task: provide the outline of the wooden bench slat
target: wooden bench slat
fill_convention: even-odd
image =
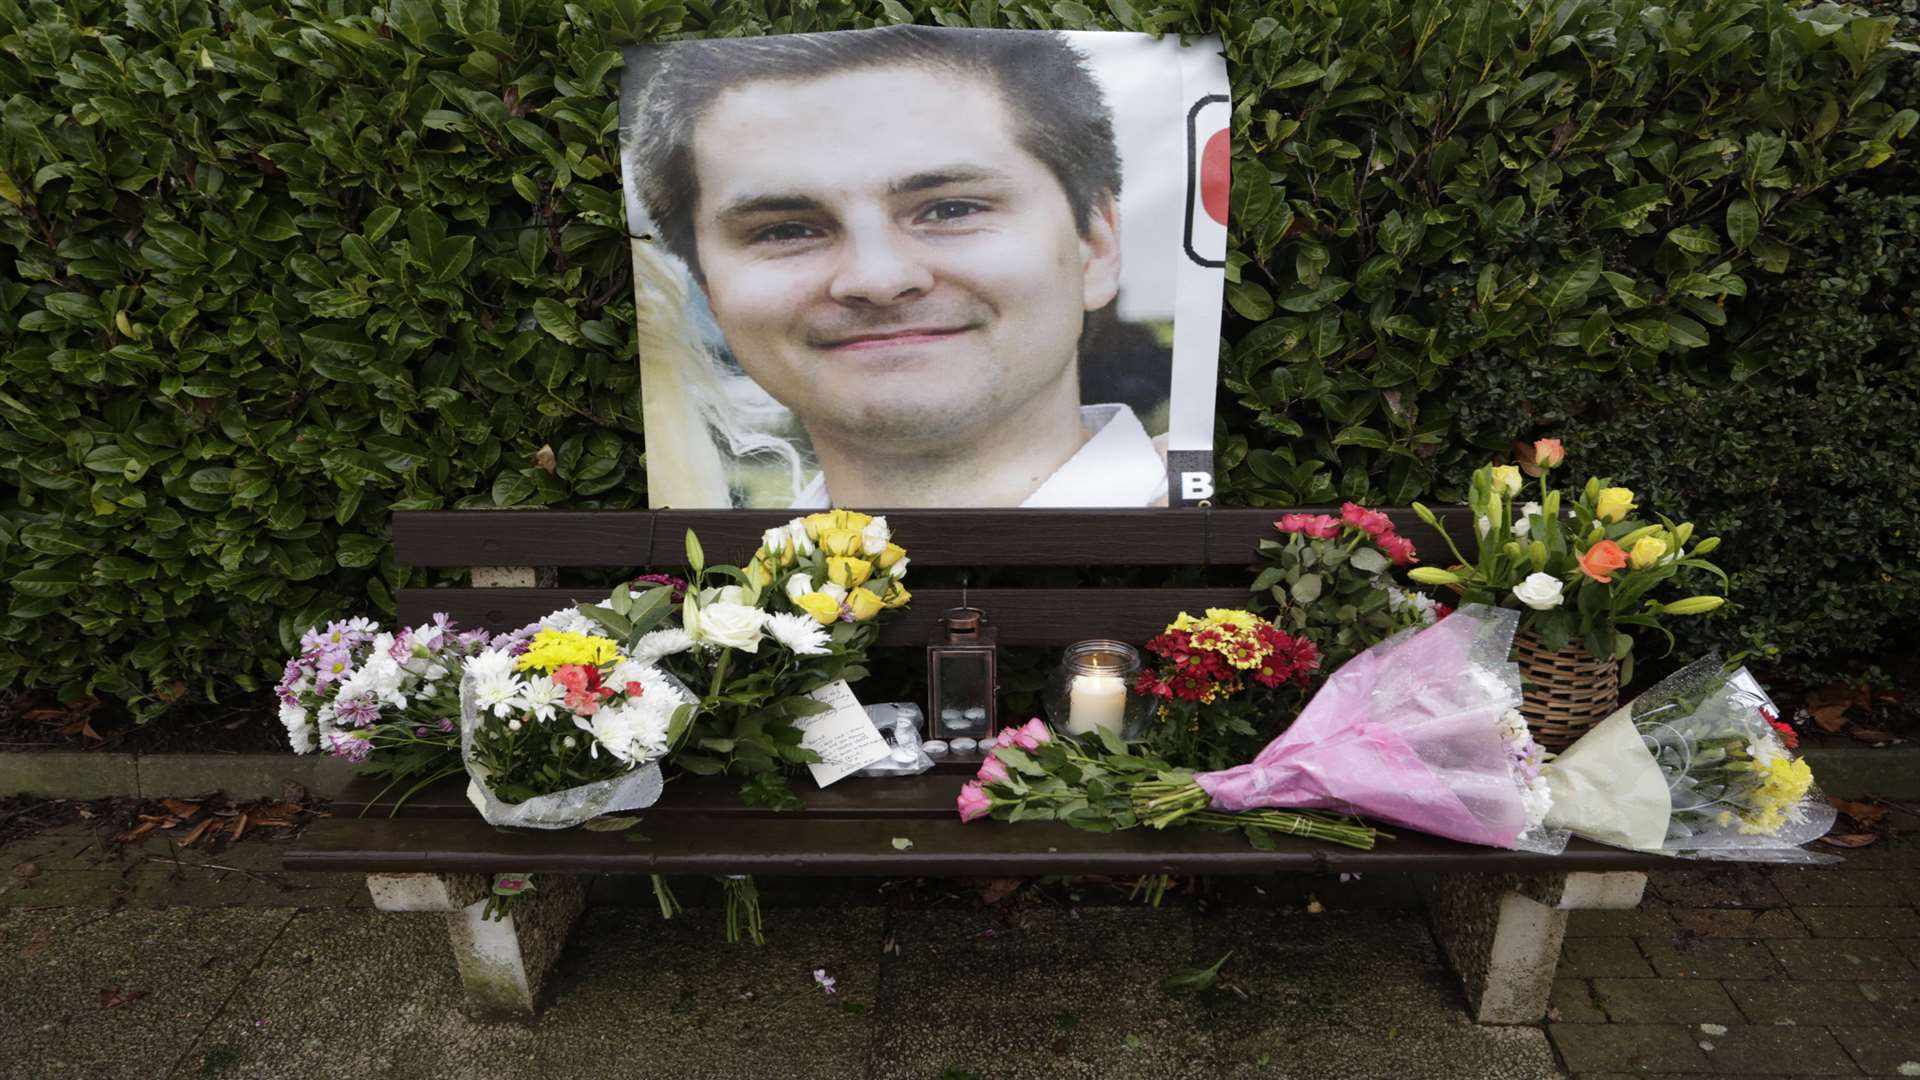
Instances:
[[[1286,509],[1234,509],[1006,510],[883,510],[897,540],[920,566],[1068,566],[1247,565],[1255,561],[1258,540],[1275,538],[1273,523]],[[673,567],[684,563],[684,534],[693,527],[713,562],[738,563],[750,557],[765,530],[791,519],[794,511],[463,511],[397,511],[391,523],[396,556],[401,565],[427,567],[526,565],[554,566]],[[1439,534],[1407,510],[1388,511],[1400,532],[1414,542],[1427,562],[1444,563],[1446,547]],[[1456,542],[1465,542],[1469,533],[1463,508],[1440,511]]]
[[[952,817],[956,812],[956,799],[962,784],[978,770],[977,756],[964,766],[907,777],[849,778],[822,790],[803,777],[795,781],[795,793],[807,803],[805,809],[781,811],[742,804],[739,793],[738,778],[681,776],[668,784],[659,802],[645,812],[652,814],[690,814],[720,816],[807,818],[832,817]],[[392,793],[380,797],[387,783],[367,778],[355,778],[329,805],[335,817],[378,821],[393,818],[475,818],[478,814],[466,796],[467,776],[459,775],[436,783],[407,798],[395,813]]]
[[[1094,637],[1142,642],[1158,634],[1180,611],[1198,612],[1208,607],[1240,607],[1251,597],[1245,588],[1166,589],[1150,588],[1051,589],[1035,588],[929,589],[914,592],[912,605],[881,620],[879,645],[924,646],[934,633],[940,614],[964,601],[985,610],[1003,645],[1064,645]],[[418,624],[435,612],[448,612],[461,627],[485,627],[496,632],[517,628],[560,608],[605,599],[606,588],[498,588],[400,589],[397,596],[400,619],[408,625]]]
[[[1254,850],[1241,834],[1188,829],[1088,833],[1055,823],[960,822],[955,818],[834,819],[715,817],[646,813],[638,826],[625,832],[497,830],[475,819],[330,819],[315,824],[285,852],[284,866],[293,871],[382,873],[523,871],[528,873],[1012,876],[1055,874],[1224,874],[1286,872],[1543,872],[1636,870],[1662,864],[1664,858],[1576,841],[1562,856],[1547,856],[1474,847],[1406,832],[1369,852],[1281,837],[1275,851]]]

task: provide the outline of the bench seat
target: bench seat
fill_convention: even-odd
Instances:
[[[1369,851],[1281,836],[1272,851],[1254,849],[1242,834],[1191,828],[1094,833],[1051,822],[960,822],[954,810],[963,775],[930,773],[915,777],[850,778],[824,790],[801,791],[808,807],[786,812],[739,805],[736,783],[698,777],[680,780],[627,831],[496,829],[484,823],[466,802],[463,777],[441,783],[407,801],[401,816],[387,817],[391,806],[371,801],[373,784],[358,780],[333,806],[334,816],[314,825],[284,855],[286,869],[305,871],[483,873],[510,870],[541,874],[754,874],[816,876],[994,876],[1402,872],[1541,873],[1638,871],[1667,860],[1577,840],[1558,856],[1477,847],[1401,830]],[[894,847],[896,837],[912,842],[904,850]]]

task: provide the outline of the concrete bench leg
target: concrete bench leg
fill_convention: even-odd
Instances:
[[[1580,909],[1629,909],[1638,905],[1647,879],[1640,872],[1574,873],[1557,874],[1429,875],[1420,880],[1435,935],[1453,967],[1463,978],[1470,1011],[1477,1022],[1493,1024],[1532,1024],[1544,1018],[1565,931],[1568,911]]]
[[[480,874],[369,875],[367,884],[375,907],[382,911],[445,912],[455,960],[472,1012],[482,1017],[529,1018],[535,1014],[540,991],[572,928],[585,907],[587,880],[573,875],[540,875],[535,890],[516,899],[512,914],[500,920],[487,920],[482,915],[491,887],[491,876]]]

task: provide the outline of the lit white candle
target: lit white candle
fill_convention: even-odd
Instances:
[[[1075,675],[1070,688],[1070,703],[1067,730],[1073,734],[1085,734],[1102,727],[1118,735],[1122,731],[1127,692],[1124,680],[1118,675],[1098,673]]]

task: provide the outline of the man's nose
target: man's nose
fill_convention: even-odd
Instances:
[[[888,222],[847,229],[840,259],[829,287],[830,295],[838,302],[854,305],[885,305],[917,297],[931,289],[934,277],[913,249],[914,240]]]

